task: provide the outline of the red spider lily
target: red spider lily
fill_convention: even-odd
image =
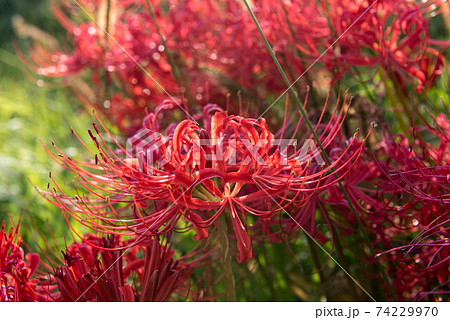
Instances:
[[[227,211],[235,234],[239,251],[238,262],[246,261],[252,257],[251,239],[247,232],[247,220],[256,217],[263,220],[268,220],[283,207],[290,205],[303,206],[316,191],[326,189],[337,181],[329,176],[332,167],[342,178],[350,165],[360,156],[361,146],[349,154],[353,147],[353,140],[330,166],[310,166],[310,156],[317,157],[318,151],[300,149],[295,146],[285,149],[276,145],[274,136],[269,130],[265,120],[231,116],[216,105],[207,105],[202,115],[194,117],[203,121],[203,129],[191,119],[168,125],[165,130],[160,127],[161,112],[173,110],[174,105],[167,101],[144,119],[144,132],[153,139],[145,141],[135,140],[138,149],[126,150],[117,143],[120,152],[113,152],[100,133],[98,126],[94,124],[98,137],[89,131],[98,148],[97,153],[91,151],[96,163],[84,163],[78,162],[65,155],[58,149],[58,155],[49,152],[53,159],[78,175],[77,182],[89,192],[90,196],[83,197],[77,187],[75,198],[65,195],[54,179],[55,187],[47,194],[51,195],[50,201],[62,209],[64,215],[68,214],[84,225],[102,233],[130,235],[164,234],[178,228],[177,223],[181,217],[194,226],[197,232],[196,239],[208,237],[208,227],[213,226],[221,214]],[[332,121],[322,125],[323,112],[317,125],[324,147],[329,146],[336,137],[345,115],[343,107],[339,112],[337,103]],[[293,130],[293,136],[300,130],[301,118]],[[201,145],[201,139],[208,141],[207,145]],[[280,131],[283,138],[285,128]]]
[[[450,132],[447,117],[441,114],[434,118],[434,126],[427,123],[425,127],[417,127],[412,130],[414,141],[411,145],[405,135],[391,135],[385,134],[380,150],[376,151],[376,158],[361,156],[342,181],[351,200],[366,228],[377,252],[386,252],[381,257],[387,265],[398,298],[407,300],[420,299],[433,295],[438,296],[448,291],[449,263],[447,251],[449,209],[448,181],[450,174],[448,153]],[[331,186],[325,192],[317,193],[310,203],[314,210],[319,209],[323,216],[325,222],[339,228],[339,234],[349,235],[358,231],[353,227],[356,223],[340,190]],[[315,228],[316,222],[302,208],[291,213],[299,223],[320,241],[326,241]],[[295,230],[293,223],[286,221],[285,233]],[[365,257],[369,262],[374,261],[373,257]],[[399,247],[398,243],[409,243]],[[332,214],[339,211],[339,215]]]
[[[348,203],[338,185],[332,183],[336,180],[333,176],[329,176],[323,179],[323,183],[329,187],[318,189],[305,206],[299,207],[292,205],[285,208],[289,216],[282,213],[278,219],[273,219],[268,223],[260,224],[262,237],[270,236],[279,240],[283,239],[287,236],[292,239],[296,239],[301,229],[302,228],[320,242],[325,243],[329,240],[323,233],[316,228],[317,222],[317,215],[311,213],[321,212],[323,217],[329,226],[331,222],[325,206],[330,205],[338,207],[339,217],[335,217],[333,224],[339,224],[339,220],[347,221],[349,225],[355,223],[350,211]],[[339,162],[338,167],[344,168],[340,174],[342,179],[341,181],[352,200],[360,198],[362,195],[361,191],[357,188],[358,183],[371,176],[372,171],[363,161],[364,156],[358,156],[355,162],[349,161],[355,153],[364,154],[366,150],[363,148],[364,141],[357,141],[354,136],[350,139],[346,139],[341,127],[335,137],[327,147],[326,150],[331,160]],[[315,170],[319,170],[320,166],[316,163],[310,163]],[[363,197],[371,198],[367,194]],[[355,204],[359,210],[359,204]]]
[[[434,127],[425,121],[426,126],[420,127],[415,127],[412,131],[414,138],[414,142],[410,143],[403,134],[391,137],[385,136],[382,146],[382,155],[386,156],[386,160],[377,162],[378,167],[385,173],[386,178],[385,186],[379,186],[388,192],[401,191],[405,197],[411,198],[407,202],[408,207],[413,207],[418,203],[423,203],[436,204],[431,207],[425,205],[422,211],[426,212],[430,209],[445,212],[446,209],[440,210],[435,207],[447,206],[450,202],[448,183],[450,171],[450,158],[448,154],[450,150],[450,133],[448,117],[441,113],[437,118],[431,115],[434,119]],[[426,215],[424,220],[428,222],[432,216]]]
[[[113,248],[121,245],[115,236],[104,239],[91,235],[87,235],[80,244],[75,243],[68,247],[64,254],[65,262],[64,266],[56,269],[54,274],[60,294],[56,297],[56,301],[113,301],[118,302],[149,301],[169,301],[175,294],[185,299],[189,293],[189,289],[187,281],[193,267],[198,266],[203,257],[193,262],[187,262],[182,259],[174,261],[173,257],[174,253],[169,244],[165,245],[155,237],[151,240],[146,240],[140,247],[135,247],[128,252],[104,250],[104,248]],[[139,258],[140,254],[143,253],[143,258]]]
[[[429,32],[428,20],[430,16],[435,15],[440,12],[441,4],[446,1],[424,1],[420,3],[407,0],[396,1],[392,0],[364,0],[349,2],[338,0],[325,0],[318,4],[312,0],[299,10],[295,10],[293,1],[284,1],[284,10],[278,9],[277,15],[281,21],[285,20],[284,25],[280,25],[280,34],[284,33],[285,37],[277,36],[280,38],[293,37],[297,44],[297,49],[301,51],[304,57],[319,58],[325,50],[331,47],[321,59],[331,71],[335,72],[335,82],[345,73],[354,72],[353,67],[361,67],[364,73],[371,72],[378,72],[379,68],[383,68],[388,74],[394,74],[401,83],[410,83],[415,86],[417,91],[421,92],[433,84],[437,76],[442,73],[444,65],[444,56],[433,47],[441,49],[450,46],[450,42],[431,39]],[[303,19],[303,13],[308,15],[313,12],[315,23],[310,23],[310,19]]]
[[[99,23],[101,27],[92,21],[80,23],[73,23],[68,16],[83,12],[72,0],[53,5],[55,15],[68,32],[68,37],[72,42],[74,50],[70,53],[56,47],[48,47],[48,41],[37,39],[33,42],[33,47],[28,50],[31,60],[23,57],[24,62],[28,65],[39,75],[47,77],[63,77],[68,85],[73,88],[78,98],[87,106],[92,106],[109,118],[123,131],[138,125],[135,121],[145,116],[145,110],[154,100],[159,100],[167,96],[157,84],[162,83],[165,89],[172,93],[179,91],[175,80],[171,75],[171,68],[163,51],[167,49],[162,45],[149,14],[138,13],[143,5],[132,1],[79,1],[80,5]],[[141,65],[152,76],[148,76],[137,64]],[[117,42],[113,41],[101,28],[105,29]]]
[[[406,298],[410,298],[420,300],[434,296],[438,299],[442,295],[448,295],[450,291],[449,251],[450,237],[450,211],[446,212],[434,212],[437,217],[422,228],[416,237],[407,245],[386,251],[384,254],[390,253],[385,259],[389,261],[396,259],[400,268],[396,272],[403,283],[409,277],[414,278],[413,284],[404,284],[402,288],[397,290]]]
[[[331,184],[325,189],[320,189],[311,197],[306,205],[300,208],[294,205],[285,207],[287,214],[281,214],[270,221],[257,224],[254,229],[257,239],[265,243],[269,237],[270,241],[285,242],[288,247],[298,239],[299,234],[305,232],[317,242],[324,246],[330,241],[330,256],[337,246],[342,246],[349,236],[362,234],[358,224],[340,187],[336,184]],[[364,141],[358,141],[354,138],[346,139],[341,127],[335,138],[326,149],[331,161],[339,161],[338,166],[346,168],[339,174],[343,186],[352,204],[359,216],[363,219],[366,214],[376,215],[376,211],[384,209],[385,205],[381,205],[377,198],[378,192],[372,188],[370,184],[375,181],[380,174],[377,167],[368,155],[368,151],[364,147]],[[351,165],[348,160],[355,151],[361,154]],[[328,259],[322,263],[322,267],[317,266],[317,273],[328,263]],[[373,257],[357,256],[375,263]],[[323,183],[332,182],[333,177],[329,176]],[[372,230],[373,219],[372,221],[367,228]],[[372,124],[369,133],[376,126]],[[382,220],[384,216],[380,215],[378,219]],[[350,150],[346,151],[350,145]]]
[[[276,68],[263,42],[255,35],[258,31],[243,3],[239,1],[229,0],[215,1],[189,0],[185,6],[175,1],[175,9],[170,21],[177,21],[183,33],[188,36],[185,42],[188,46],[178,47],[181,52],[189,52],[188,56],[194,65],[219,74],[218,82],[224,84],[231,89],[248,91],[258,98],[265,98],[268,92],[280,93],[286,88],[280,78],[272,76],[276,73]],[[266,31],[270,31],[277,22],[272,20],[266,20],[263,24]],[[256,10],[263,9],[258,1],[254,1]],[[273,5],[277,6],[277,1],[266,1]],[[216,95],[213,101],[220,101]],[[192,20],[191,25],[185,23]],[[228,83],[232,83],[231,88]]]
[[[410,143],[404,135],[393,135],[385,134],[380,149],[375,152],[377,158],[372,157],[364,151],[342,179],[342,183],[355,209],[366,227],[373,245],[377,252],[385,252],[381,257],[386,264],[398,297],[403,300],[409,300],[439,297],[449,292],[448,286],[450,281],[448,250],[449,236],[449,189],[450,169],[448,156],[450,149],[450,128],[448,119],[443,113],[436,117],[431,114],[434,125],[413,128],[414,143]],[[340,241],[348,241],[348,237],[359,233],[355,219],[342,192],[335,184],[315,193],[304,207],[287,206],[286,210],[292,218],[273,219],[268,223],[258,224],[259,230],[258,237],[269,236],[274,240],[287,240],[286,235],[295,239],[300,226],[322,244],[331,241],[331,248],[334,249],[335,236],[341,237],[345,235]],[[348,143],[340,132],[327,149],[331,159],[337,159]],[[321,222],[329,226],[332,237],[327,238],[317,226],[317,215],[310,212],[321,212]],[[375,263],[374,257],[357,255],[360,258]],[[353,148],[359,149],[359,142],[353,144]],[[340,235],[332,235],[336,229]],[[399,247],[398,243],[409,243]],[[345,156],[341,161],[345,162]]]
[[[165,95],[159,84],[171,95],[188,97],[191,106],[212,100],[225,104],[221,99],[230,90],[242,90],[260,100],[285,89],[281,79],[274,76],[276,69],[263,43],[254,35],[257,30],[248,13],[239,1],[230,0],[216,1],[169,1],[165,11],[158,1],[150,1],[158,24],[155,25],[144,1],[85,1],[79,2],[115,40],[110,39],[94,22],[75,23],[68,16],[85,13],[71,0],[54,7],[56,16],[68,31],[74,50],[68,53],[52,44],[49,48],[39,42],[56,42],[36,40],[29,52],[32,62],[26,62],[39,75],[50,77],[63,77],[74,89],[83,104],[93,106],[125,132],[134,133],[147,107],[153,108]],[[419,92],[429,88],[443,69],[444,59],[439,50],[450,45],[450,41],[439,41],[429,38],[428,17],[439,13],[443,0],[428,1],[418,4],[410,0],[357,1],[350,4],[339,0],[317,2],[309,1],[300,3],[284,0],[280,1],[253,1],[253,9],[257,14],[265,33],[273,44],[281,62],[293,77],[304,72],[304,62],[312,62],[319,58],[335,73],[335,81],[354,67],[361,67],[366,72],[377,72],[382,68],[399,84],[412,83]],[[330,47],[339,35],[343,35],[322,58],[322,52]],[[157,33],[158,27],[165,40]]]
[[[448,154],[450,150],[450,133],[447,116],[441,114],[434,118],[434,127],[425,121],[426,126],[412,129],[414,140],[412,144],[402,135],[384,137],[380,160],[376,160],[376,164],[382,174],[377,184],[379,197],[374,197],[380,204],[382,216],[377,219],[377,215],[368,216],[368,222],[373,221],[376,245],[385,252],[381,257],[389,263],[389,270],[393,278],[393,285],[399,297],[409,300],[413,299],[420,300],[434,297],[438,299],[450,292],[448,285],[450,276],[448,252],[449,222],[449,195],[450,161]],[[407,245],[397,245],[406,241]]]
[[[305,70],[302,64],[308,63],[309,65],[313,62],[314,58],[321,54],[317,47],[324,44],[324,39],[328,39],[330,35],[329,23],[322,7],[312,0],[297,2],[299,1],[284,1],[257,1],[254,10],[258,13],[258,17],[265,28],[264,31],[270,42],[274,46],[274,50],[285,58],[288,62],[284,67],[290,69],[294,66],[293,73],[299,74]],[[306,72],[305,77],[309,76]]]
[[[449,120],[443,113],[434,118],[434,126],[427,123],[425,127],[418,127],[413,130],[415,139],[413,144],[409,144],[406,138],[400,136],[397,143],[392,139],[385,139],[384,149],[389,159],[384,161],[377,161],[378,165],[385,174],[385,185],[380,185],[386,192],[394,195],[392,199],[397,200],[393,208],[398,214],[389,213],[391,219],[395,219],[395,215],[409,222],[396,232],[396,237],[403,239],[410,239],[409,244],[385,251],[390,254],[382,257],[390,261],[401,261],[403,275],[414,277],[416,285],[410,287],[408,293],[402,292],[403,296],[422,299],[429,295],[437,295],[449,292],[448,286],[450,274],[449,269],[448,247],[449,213],[450,195],[449,191],[450,167],[450,159],[448,155],[450,150],[450,139]],[[430,143],[424,138],[432,132],[438,143]],[[419,232],[412,240],[407,236],[412,232]]]
[[[56,269],[54,274],[61,297],[57,300],[68,301],[114,301],[118,302],[125,301],[134,301],[134,294],[132,289],[129,284],[124,283],[123,271],[122,266],[123,262],[120,251],[113,252],[109,251],[102,252],[101,260],[98,259],[98,251],[94,253],[92,249],[85,245],[79,245],[75,244],[70,246],[64,255],[65,261],[65,266]],[[95,238],[89,240],[100,240]],[[109,247],[109,243],[104,245]]]
[[[347,3],[340,1],[333,1],[330,12],[331,24],[338,34],[342,34],[370,5],[374,4],[339,41],[339,53],[332,51],[336,55],[331,59],[336,59],[340,74],[350,70],[351,66],[363,66],[381,67],[389,73],[393,73],[402,82],[409,82],[415,86],[417,91],[421,92],[432,84],[437,75],[442,74],[443,64],[443,56],[431,46],[448,47],[450,42],[441,42],[431,39],[429,33],[428,19],[424,13],[429,10],[425,3],[420,6],[412,1],[400,1],[384,0],[375,2],[371,1],[360,1],[349,7]]]
[[[36,289],[37,285],[37,280],[30,278],[36,270],[39,264],[39,255],[34,253],[27,254],[26,257],[21,247],[21,237],[19,233],[19,223],[15,228],[11,228],[8,234],[5,229],[5,222],[3,222],[0,234],[0,302],[11,301],[46,301],[46,298],[38,293]]]
[[[154,109],[155,103],[164,100],[166,92],[177,97],[186,96],[192,106],[212,100],[225,104],[224,98],[229,91],[241,90],[259,100],[273,93],[280,93],[285,89],[281,78],[273,77],[276,67],[267,52],[264,43],[254,36],[257,30],[243,4],[235,0],[213,1],[196,0],[182,1],[168,1],[166,11],[159,1],[151,1],[158,25],[156,26],[146,6],[146,1],[104,1],[79,1],[80,5],[100,24],[100,28],[94,21],[76,22],[68,16],[86,15],[73,1],[66,1],[54,6],[55,15],[67,31],[73,49],[70,53],[54,44],[55,40],[34,39],[32,48],[27,49],[29,58],[17,50],[24,62],[41,77],[61,77],[73,88],[78,98],[87,106],[92,106],[108,118],[124,132],[134,133],[140,120],[144,117],[146,108]],[[290,68],[295,74],[302,70],[295,59]],[[265,24],[268,31],[276,25],[276,21],[267,20]],[[287,51],[282,54],[289,60],[292,54]],[[157,32],[158,28],[164,37],[163,41]],[[106,29],[113,39],[101,29]]]
[[[384,251],[380,256],[389,266],[388,270],[392,278],[392,283],[399,297],[403,300],[417,300],[430,299],[434,298],[438,301],[450,293],[449,250],[449,237],[449,212],[441,212],[439,217],[424,227],[422,222],[419,226],[417,222],[412,227],[401,230],[397,230],[396,235],[392,234],[390,238],[390,246],[394,243],[400,241],[404,242],[408,240],[413,232],[419,233],[410,244]],[[415,213],[412,209],[409,213]],[[384,247],[388,247],[388,241]]]

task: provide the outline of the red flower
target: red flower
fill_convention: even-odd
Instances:
[[[25,255],[21,247],[21,237],[19,233],[19,223],[15,228],[11,228],[8,234],[6,233],[5,226],[5,222],[3,222],[0,232],[0,302],[11,301],[45,301],[46,299],[36,291],[37,281],[31,277],[36,270],[39,264],[39,255],[32,253]]]
[[[448,207],[450,200],[448,184],[450,176],[450,132],[447,118],[443,113],[433,119],[433,126],[425,121],[425,126],[418,126],[411,130],[414,139],[411,143],[403,134],[393,135],[385,133],[379,150],[375,152],[376,158],[361,157],[350,173],[344,178],[343,183],[369,234],[377,252],[381,252],[380,257],[388,266],[388,273],[392,279],[392,285],[399,299],[410,300],[430,299],[448,293],[449,273],[448,243],[450,226],[450,219]],[[335,225],[347,233],[356,231],[352,226],[352,221],[343,209],[346,203],[335,201],[343,197],[330,189],[330,195],[324,202],[338,208],[340,218]],[[363,168],[358,176],[354,170]],[[369,261],[374,261],[372,257],[368,257]]]
[[[55,15],[68,33],[68,39],[73,50],[63,50],[64,44],[59,44],[55,39],[39,37],[32,42],[32,47],[26,50],[28,58],[21,50],[16,50],[24,62],[38,75],[44,77],[60,77],[71,87],[85,106],[93,107],[119,127],[124,132],[134,133],[147,108],[152,109],[169,94],[178,98],[185,97],[193,107],[197,103],[205,104],[212,100],[226,105],[226,95],[237,88],[259,100],[273,93],[280,93],[286,88],[280,77],[274,77],[276,68],[264,44],[255,36],[257,29],[243,5],[235,0],[213,1],[207,0],[169,1],[166,8],[157,1],[150,1],[164,41],[160,36],[145,1],[79,1],[80,5],[99,23],[101,27],[89,18],[80,23],[71,17],[87,15],[74,1],[66,1],[54,6]],[[266,24],[269,31],[278,22],[268,20]],[[27,29],[22,21],[16,29]],[[285,51],[287,58],[293,55]],[[110,33],[111,39],[104,31]],[[300,71],[295,67],[294,72]]]
[[[203,114],[194,118],[203,121],[203,128],[191,119],[168,125],[164,130],[159,123],[162,111],[170,111],[175,107],[167,101],[145,118],[143,131],[139,132],[131,150],[126,150],[118,144],[119,152],[113,152],[101,136],[98,127],[94,124],[98,137],[89,131],[98,148],[94,163],[87,164],[78,162],[60,152],[58,156],[49,151],[50,155],[64,167],[76,173],[78,182],[89,192],[90,196],[84,197],[77,191],[75,198],[66,196],[52,178],[56,186],[50,193],[53,203],[84,225],[102,233],[131,235],[152,234],[164,234],[174,229],[178,229],[177,224],[182,217],[196,228],[198,239],[208,237],[208,227],[214,225],[219,216],[226,213],[233,228],[239,251],[238,262],[246,261],[252,257],[251,239],[247,231],[247,221],[255,218],[269,220],[286,205],[303,206],[316,191],[326,189],[337,181],[329,175],[332,167],[342,177],[360,153],[361,145],[347,155],[352,148],[352,140],[330,166],[310,166],[311,161],[316,161],[319,154],[317,149],[306,150],[302,148],[277,145],[274,134],[270,132],[265,120],[232,116],[215,105],[206,105]],[[318,124],[322,144],[326,147],[335,139],[344,118],[344,107],[329,124]],[[294,136],[301,126],[301,118],[297,125],[291,129]],[[281,139],[288,128],[283,127],[279,134]],[[147,140],[141,138],[144,131]],[[290,138],[285,141],[294,141]]]
[[[110,250],[116,247],[125,245],[119,243],[118,238],[113,236],[104,239],[88,234],[81,243],[75,243],[68,247],[64,254],[65,265],[56,269],[54,274],[60,294],[56,297],[56,301],[105,301],[122,302],[145,301],[168,301],[176,295],[185,298],[194,292],[189,287],[187,281],[193,267],[198,265],[205,256],[193,262],[184,261],[184,257],[175,261],[173,258],[174,252],[169,244],[164,245],[157,237],[142,242],[140,246],[135,247],[125,254],[120,250]]]
[[[332,68],[338,68],[337,79],[345,72],[349,72],[353,66],[367,67],[374,71],[380,67],[390,73],[394,73],[401,83],[410,83],[415,86],[417,91],[422,92],[425,87],[429,87],[437,76],[442,72],[443,64],[443,56],[431,46],[435,45],[441,48],[450,46],[450,42],[441,42],[431,39],[429,34],[428,19],[425,14],[430,8],[430,4],[422,4],[422,7],[412,1],[397,1],[391,0],[375,1],[358,1],[352,4],[339,0],[330,2],[329,9],[329,16],[333,31],[338,35],[344,34],[325,58],[326,63]],[[330,43],[335,39],[330,39]],[[348,32],[344,33],[349,28]]]
[[[290,62],[307,59],[311,63],[317,59],[325,63],[326,67],[335,74],[333,83],[338,80],[346,73],[356,73],[360,79],[361,74],[375,74],[381,67],[389,74],[393,73],[401,84],[410,83],[419,93],[430,87],[442,72],[444,67],[444,57],[438,50],[450,47],[450,41],[440,41],[430,38],[428,19],[441,11],[441,5],[446,2],[439,0],[418,2],[406,0],[395,1],[391,0],[360,0],[351,2],[339,0],[325,0],[318,4],[314,1],[303,2],[300,6],[293,1],[283,1],[281,5],[275,6],[267,2],[267,9],[260,15],[269,21],[276,19],[281,22],[273,25],[273,41],[283,54],[299,52],[290,56]],[[263,13],[273,11],[273,17],[266,17]]]

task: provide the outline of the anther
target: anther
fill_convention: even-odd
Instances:
[[[88,132],[91,138],[91,139],[95,140],[96,139],[91,130],[89,128]]]
[[[93,126],[95,130],[97,133],[98,134],[100,134],[100,132],[96,123],[94,122],[93,121]]]

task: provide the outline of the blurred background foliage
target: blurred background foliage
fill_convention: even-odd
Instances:
[[[62,244],[67,236],[70,241],[71,236],[60,210],[49,203],[35,190],[34,185],[45,190],[49,171],[68,182],[72,180],[71,173],[65,172],[50,159],[42,145],[50,146],[52,140],[63,150],[76,158],[83,149],[77,147],[70,130],[71,125],[80,132],[86,132],[94,117],[82,107],[64,87],[51,85],[39,79],[34,78],[17,57],[14,48],[14,44],[20,45],[20,40],[14,33],[11,21],[14,16],[20,15],[28,22],[58,38],[64,37],[65,32],[53,17],[48,2],[41,0],[0,0],[0,161],[0,221],[18,223],[22,211],[22,229],[25,242],[32,248],[42,244],[42,237],[49,234],[50,227],[57,243]],[[33,225],[34,223],[43,234],[37,234]]]

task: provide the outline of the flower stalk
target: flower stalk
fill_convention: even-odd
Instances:
[[[232,302],[237,301],[236,294],[235,281],[233,272],[232,267],[232,257],[230,248],[229,243],[228,234],[228,230],[225,215],[221,215],[218,220],[218,224],[219,240],[222,251],[223,259],[223,273],[225,282],[226,296],[228,302]]]
[[[404,114],[397,108],[400,104],[394,91],[394,90],[390,84],[390,80],[385,71],[381,68],[380,69],[379,73],[384,85],[386,95],[390,102],[393,108],[394,116],[395,116],[402,131],[406,133],[407,135],[409,132],[408,127],[407,120],[405,120]],[[403,105],[405,112],[407,112],[407,108]]]
[[[176,63],[168,47],[164,36],[162,33],[153,8],[148,0],[146,0],[146,4],[148,8],[150,14],[161,42],[165,49],[165,51],[168,62],[172,69],[173,75],[177,82],[180,88],[180,92],[183,92],[183,87],[185,88],[188,99],[191,104],[194,100],[188,86],[186,78]]]

